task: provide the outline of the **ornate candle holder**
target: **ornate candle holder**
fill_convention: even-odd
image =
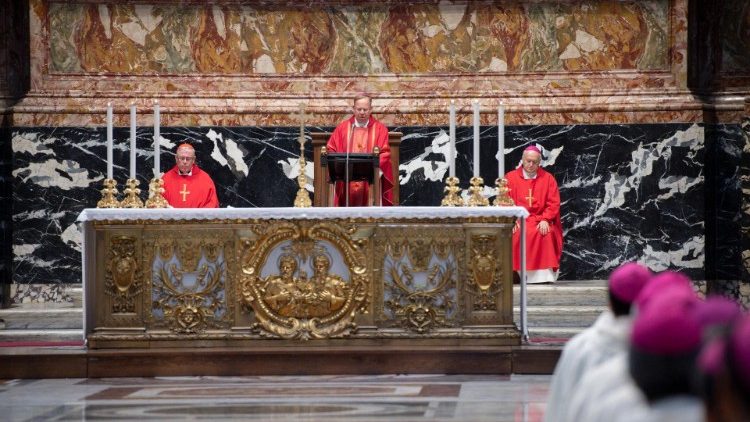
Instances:
[[[151,179],[149,186],[149,193],[148,198],[145,203],[145,208],[166,208],[170,207],[163,195],[164,191],[163,184],[163,180],[160,178]]]
[[[305,172],[306,162],[304,154],[304,146],[306,139],[304,135],[304,126],[306,117],[304,104],[300,104],[299,109],[300,129],[298,142],[300,146],[300,157],[298,162],[299,166],[299,175],[297,179],[299,188],[294,201],[294,207],[312,207],[312,202],[308,192],[305,188],[307,182],[307,178]]]
[[[139,182],[137,179],[129,179],[125,182],[127,187],[124,191],[125,197],[120,204],[121,207],[126,208],[143,208],[143,203],[139,197],[141,190],[138,188]]]
[[[116,198],[118,194],[117,185],[116,181],[113,179],[104,179],[103,184],[104,187],[101,191],[102,197],[97,204],[97,208],[117,208],[120,206],[120,202]]]
[[[510,190],[507,186],[507,179],[503,178],[497,178],[495,182],[497,194],[495,199],[493,203],[494,206],[514,206],[515,204],[513,200],[507,195]]]
[[[294,202],[294,207],[312,207],[312,202],[308,192],[305,188],[307,181],[305,173],[305,169],[306,163],[304,156],[304,151],[301,151],[299,163],[300,169],[300,173],[297,179],[298,184],[299,188]]]
[[[469,189],[469,197],[467,201],[467,206],[488,206],[489,202],[486,198],[481,195],[484,186],[483,183],[483,178],[479,177],[472,177],[470,181],[471,186]]]
[[[459,179],[456,177],[448,177],[446,180],[446,185],[444,189],[445,195],[441,202],[441,206],[463,206],[464,202],[459,193],[461,189],[458,185],[459,185]]]

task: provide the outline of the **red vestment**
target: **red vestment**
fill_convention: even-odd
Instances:
[[[509,195],[517,206],[522,206],[528,210],[530,214],[526,221],[526,258],[527,270],[553,269],[553,271],[558,270],[562,251],[563,238],[560,217],[560,197],[557,183],[554,177],[548,172],[539,167],[536,179],[524,179],[522,166],[507,173],[506,177],[510,190]],[[513,267],[515,271],[520,271],[520,229],[513,234]],[[549,233],[541,236],[536,227],[541,220],[546,220],[549,224]]]
[[[200,169],[197,165],[193,165],[190,175],[180,175],[177,165],[165,173],[162,178],[164,183],[164,197],[171,206],[175,208],[217,208],[219,204],[214,183],[209,175]]]
[[[336,127],[328,141],[326,148],[328,152],[344,153],[348,151],[354,153],[371,153],[376,145],[380,150],[380,168],[382,172],[381,182],[382,200],[382,205],[393,205],[393,178],[390,157],[390,148],[388,142],[388,129],[381,123],[372,117],[370,117],[366,128],[354,128],[355,116],[342,122]],[[349,206],[368,206],[369,187],[367,182],[363,181],[350,182],[349,191]],[[335,184],[334,206],[346,206],[346,195],[344,183],[340,181]]]

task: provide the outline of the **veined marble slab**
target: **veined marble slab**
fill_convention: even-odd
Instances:
[[[728,279],[739,272],[740,255],[739,224],[740,188],[737,173],[744,140],[739,125],[701,125],[675,124],[506,126],[505,166],[508,170],[518,165],[523,147],[534,143],[544,150],[543,165],[557,177],[562,198],[562,219],[565,239],[561,272],[562,280],[605,279],[613,268],[625,261],[641,261],[655,270],[677,269],[698,280],[716,274]],[[16,283],[79,282],[81,233],[75,219],[85,209],[95,206],[106,170],[104,128],[32,128],[15,129],[11,134],[13,149],[13,269]],[[173,164],[173,148],[184,140],[195,144],[199,165],[215,178],[221,207],[252,208],[280,208],[292,206],[297,189],[298,127],[163,127],[161,133],[163,171]],[[448,143],[447,126],[394,127],[390,130],[403,132],[400,171],[402,207],[439,206],[447,173]],[[497,175],[497,126],[481,126],[480,168],[486,184],[492,186]],[[472,127],[459,126],[457,132],[456,173],[465,192],[472,172]],[[146,181],[152,177],[151,128],[138,128],[138,175],[145,199]],[[127,129],[115,128],[115,179],[122,185],[127,175]],[[308,142],[305,154],[309,164],[313,153]],[[311,127],[307,131],[325,131],[331,127]],[[311,164],[305,171],[312,180]],[[488,186],[485,195],[494,195]]]

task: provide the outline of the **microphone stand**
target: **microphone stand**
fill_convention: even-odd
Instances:
[[[345,163],[346,168],[345,171],[345,206],[349,208],[349,156],[351,148],[351,144],[353,135],[354,127],[350,127],[347,142],[346,156]],[[357,123],[355,118],[355,122],[353,125]]]

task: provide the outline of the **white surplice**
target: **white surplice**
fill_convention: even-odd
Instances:
[[[629,316],[615,317],[611,311],[607,310],[600,315],[592,326],[572,338],[565,346],[553,374],[545,414],[545,421],[552,422],[565,420],[571,400],[571,396],[576,390],[583,377],[594,368],[610,359],[627,351],[630,329],[632,324]]]

